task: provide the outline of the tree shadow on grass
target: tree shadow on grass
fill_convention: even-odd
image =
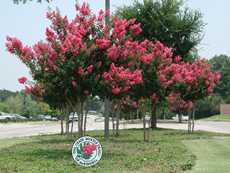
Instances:
[[[27,156],[39,159],[44,159],[42,158],[47,159],[54,160],[58,161],[56,160],[61,160],[65,159],[70,160],[71,156],[71,150],[59,149],[43,149],[39,148],[31,151],[25,152],[24,152],[22,156],[24,157],[28,157]]]

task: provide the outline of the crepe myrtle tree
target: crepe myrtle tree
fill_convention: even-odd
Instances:
[[[88,96],[92,93],[92,89],[94,85],[94,80],[97,70],[94,66],[96,63],[93,54],[96,53],[94,50],[96,39],[95,41],[97,26],[97,22],[101,22],[94,14],[93,16],[85,2],[82,6],[76,5],[77,16],[70,22],[66,16],[62,17],[57,11],[49,11],[47,14],[47,18],[51,20],[51,26],[46,29],[46,41],[36,43],[35,45],[31,47],[23,45],[21,41],[13,37],[7,37],[7,41],[6,45],[9,52],[16,54],[29,69],[31,73],[36,85],[42,86],[45,91],[49,91],[49,93],[53,91],[58,93],[58,95],[64,98],[62,104],[67,109],[70,107],[78,112],[78,131],[81,137],[83,134],[82,126],[83,122],[83,110],[84,104]],[[29,89],[32,92],[34,88],[32,85]],[[55,94],[51,94],[50,96],[55,96]]]
[[[138,56],[136,66],[137,64],[141,70],[142,68],[143,81],[140,85],[136,86],[131,90],[130,95],[132,99],[138,102],[140,101],[138,100],[149,100],[151,104],[150,109],[151,107],[150,113],[151,111],[151,122],[150,124],[151,128],[156,128],[157,119],[156,113],[157,107],[159,107],[163,101],[164,101],[167,88],[160,82],[158,74],[160,70],[162,70],[167,67],[173,63],[173,54],[172,49],[166,46],[160,42],[158,41],[152,41],[147,40],[140,42],[141,48],[142,46],[141,52]]]
[[[157,117],[156,113],[157,109],[161,104],[163,102],[166,95],[166,90],[167,88],[160,82],[158,74],[159,71],[166,68],[168,66],[173,62],[173,54],[172,49],[166,46],[157,40],[156,42],[149,42],[148,45],[148,50],[151,50],[148,54],[140,57],[141,67],[143,70],[143,80],[144,78],[143,86],[141,87],[139,92],[143,94],[142,95],[145,99],[149,99],[151,104],[151,120],[150,118],[151,123],[150,124],[151,128],[156,128],[157,126]]]
[[[71,22],[66,16],[62,17],[58,11],[48,11],[47,18],[51,20],[51,26],[46,29],[46,41],[41,41],[37,43],[32,47],[23,45],[21,41],[14,37],[7,37],[7,41],[6,45],[9,52],[16,55],[29,69],[32,75],[35,84],[31,86],[27,86],[27,90],[33,93],[36,85],[42,88],[42,94],[43,98],[54,97],[56,92],[58,96],[63,96],[62,103],[67,110],[70,107],[78,112],[78,131],[81,137],[83,134],[82,128],[83,120],[83,110],[85,102],[89,95],[98,95],[102,98],[109,100],[120,95],[124,95],[132,86],[142,82],[142,73],[140,69],[134,68],[135,59],[136,55],[130,50],[134,47],[126,47],[135,43],[132,39],[132,35],[140,32],[139,24],[136,24],[134,19],[128,21],[121,19],[112,19],[110,25],[105,25],[104,18],[104,14],[101,9],[98,16],[93,14],[85,2],[81,5],[77,4],[76,9],[77,13],[75,18]],[[118,55],[116,51],[121,51]],[[106,110],[108,113],[108,106]]]
[[[202,99],[212,93],[220,78],[220,73],[212,70],[210,64],[208,64],[206,60],[198,58],[192,63],[185,62],[181,61],[181,57],[176,57],[177,61],[166,68],[160,71],[158,75],[160,80],[163,84],[163,86],[167,87],[170,93],[167,98],[171,110],[176,111],[180,111],[184,109],[189,109],[193,108],[193,121],[194,119],[194,105],[197,100]],[[191,116],[189,113],[189,123],[188,130],[189,132],[193,131],[194,125],[194,120],[192,123],[192,128],[190,120]]]

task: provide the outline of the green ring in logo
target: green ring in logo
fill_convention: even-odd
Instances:
[[[72,156],[75,161],[76,162],[80,165],[85,167],[89,167],[95,165],[101,159],[102,153],[102,148],[99,142],[94,138],[87,136],[85,136],[80,138],[73,144],[72,151]]]

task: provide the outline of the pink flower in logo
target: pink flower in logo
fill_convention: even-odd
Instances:
[[[97,150],[96,149],[96,145],[94,144],[85,144],[83,148],[83,152],[85,155],[89,155],[93,153],[93,151]]]

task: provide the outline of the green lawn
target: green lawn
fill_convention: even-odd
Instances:
[[[219,121],[217,120],[222,121],[230,121],[230,115],[216,115],[203,119],[206,120],[214,120]]]
[[[143,142],[143,131],[134,129],[130,130],[122,130],[119,138],[112,137],[109,141],[104,141],[102,131],[90,132],[88,135],[95,137],[101,142],[103,149],[103,155],[101,161],[96,166],[89,168],[84,168],[75,164],[71,156],[71,149],[73,142],[78,138],[55,135],[32,137],[28,138],[0,140],[0,173],[89,173],[93,172],[100,173],[151,173],[180,173],[193,167],[195,163],[196,157],[193,153],[193,150],[189,150],[183,142],[187,140],[193,140],[193,142],[199,139],[210,139],[214,136],[218,136],[218,134],[203,132],[196,132],[190,135],[184,131],[174,130],[168,130],[158,129],[151,132],[151,142]]]
[[[190,171],[185,172],[188,173],[229,173],[230,171],[230,139],[229,137],[227,138],[220,138],[201,140],[197,140],[185,141],[186,146],[195,154],[197,158],[195,167]]]

